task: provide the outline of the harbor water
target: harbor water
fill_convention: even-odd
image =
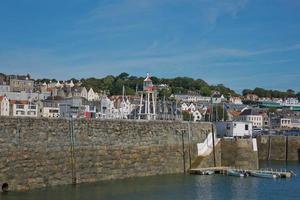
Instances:
[[[199,200],[222,199],[254,199],[262,199],[266,200],[283,199],[300,199],[300,166],[298,162],[274,162],[266,163],[261,163],[261,167],[268,168],[293,170],[298,176],[288,179],[269,179],[250,177],[245,178],[220,175],[210,175],[206,176],[194,175],[169,175],[135,178],[126,179],[122,180],[106,181],[90,184],[81,184],[74,186],[70,185],[66,186],[59,186],[42,189],[33,190],[28,192],[10,192],[6,194],[1,193],[0,199],[7,200],[19,199],[38,200],[42,199],[47,200],[61,199],[68,200],[81,200],[86,199],[91,200],[95,199],[124,200],[157,200],[176,199]]]

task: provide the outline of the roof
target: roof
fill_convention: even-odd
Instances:
[[[234,117],[236,117],[240,115],[240,112],[236,111],[228,111],[228,113]]]
[[[148,82],[152,81],[149,73],[148,72],[146,79],[145,78],[144,82]]]
[[[24,105],[29,103],[29,101],[27,100],[9,100],[10,102],[10,104],[23,104]]]
[[[250,93],[249,93],[245,95],[247,96],[251,96],[258,97],[258,95]]]
[[[63,100],[64,98],[60,96],[49,96],[49,98],[48,96],[46,100]]]
[[[75,86],[72,88],[72,92],[80,93],[85,89],[86,91],[86,88],[85,87],[81,87]]]
[[[213,94],[212,97],[215,98],[221,98],[223,96],[221,94],[217,93],[215,94]]]
[[[264,113],[258,109],[246,109],[240,113],[240,116],[251,115],[261,115]]]
[[[8,99],[5,95],[4,96],[0,96],[0,100],[1,102],[4,98],[5,97]]]

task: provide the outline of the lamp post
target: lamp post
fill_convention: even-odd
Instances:
[[[214,167],[216,167],[215,148],[215,139],[214,141],[215,137],[214,139],[215,135],[214,133],[213,118],[213,99],[211,95],[211,112],[212,110],[211,115],[211,122],[212,136],[213,150],[213,155]]]

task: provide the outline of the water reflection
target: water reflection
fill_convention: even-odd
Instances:
[[[222,199],[300,199],[300,176],[290,179],[280,179],[276,180],[270,179],[263,179],[250,177],[244,178],[223,176],[223,175],[200,176],[192,175],[168,175],[166,176],[158,176],[111,181],[107,181],[91,184],[82,184],[75,186],[63,186],[31,191],[24,193],[10,193],[7,195],[1,194],[0,199],[8,200],[13,199],[26,199],[35,200],[39,199],[50,200],[54,199],[75,200],[87,199],[91,200],[95,199],[124,200],[153,200],[178,199],[199,200]],[[299,163],[289,163],[287,167],[300,175]],[[281,168],[285,167],[284,163],[263,163],[263,167],[274,167]]]

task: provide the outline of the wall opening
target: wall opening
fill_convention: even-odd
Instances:
[[[8,187],[9,187],[8,183],[3,183],[2,186],[2,192],[8,192]]]
[[[300,149],[297,149],[298,155],[298,162],[300,162]]]

